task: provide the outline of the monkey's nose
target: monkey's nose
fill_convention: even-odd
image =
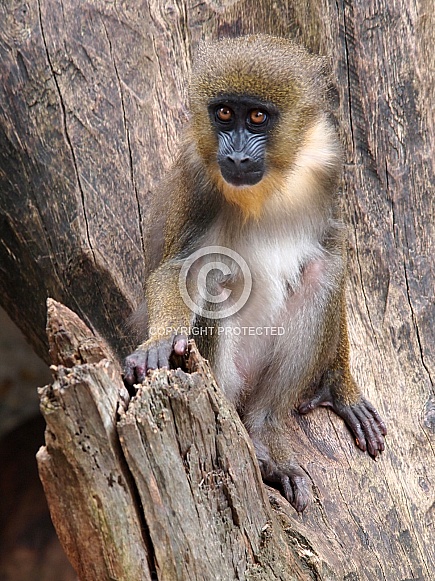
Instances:
[[[242,152],[234,151],[234,152],[230,154],[227,156],[227,160],[235,165],[236,168],[242,168],[243,165],[246,165],[250,161],[250,157],[246,155],[242,150]]]

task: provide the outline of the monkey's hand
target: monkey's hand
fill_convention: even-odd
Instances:
[[[184,357],[187,352],[188,342],[187,336],[183,334],[173,335],[164,338],[156,339],[151,338],[137,348],[138,349],[125,358],[123,366],[124,381],[129,387],[143,382],[149,369],[167,368],[174,368],[183,366],[183,361]]]
[[[335,393],[333,385],[330,381],[324,381],[320,389],[313,398],[302,403],[298,409],[299,413],[305,414],[320,406],[324,406],[331,407],[344,421],[354,436],[356,444],[362,451],[367,451],[374,458],[385,449],[385,444],[384,437],[387,433],[386,427],[378,412],[370,402],[360,395],[359,400],[352,404],[343,403]]]
[[[308,504],[309,498],[309,493],[306,480],[305,475],[301,468],[289,461],[279,463],[272,459],[269,449],[264,443],[254,436],[252,439],[256,453],[262,477],[265,482],[277,485],[287,500],[298,512],[303,512]]]

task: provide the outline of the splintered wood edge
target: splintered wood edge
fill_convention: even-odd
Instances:
[[[53,365],[62,365],[66,367],[73,367],[74,365],[86,363],[96,363],[106,358],[111,360],[117,364],[117,361],[108,345],[92,331],[88,327],[79,317],[79,316],[64,305],[51,298],[47,298],[47,324],[46,328],[49,345],[49,353]]]

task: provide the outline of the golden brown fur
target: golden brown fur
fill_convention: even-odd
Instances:
[[[217,327],[218,323],[200,319],[187,308],[180,295],[178,278],[183,261],[193,252],[207,246],[222,246],[238,253],[244,258],[252,274],[253,288],[243,309],[223,320],[229,330],[281,325],[286,332],[280,336],[262,335],[243,337],[231,332],[224,336],[206,336],[198,339],[200,350],[211,362],[220,386],[237,407],[255,445],[263,477],[281,485],[285,495],[298,510],[303,510],[308,499],[302,473],[288,457],[285,423],[291,408],[298,404],[302,414],[319,405],[329,405],[346,420],[360,447],[375,456],[383,447],[385,428],[373,407],[363,398],[350,373],[344,292],[346,268],[345,262],[345,230],[339,215],[337,193],[341,162],[338,140],[326,107],[326,83],[323,73],[323,61],[288,40],[261,35],[255,35],[200,45],[194,65],[190,88],[191,121],[184,135],[178,160],[159,192],[160,205],[168,206],[163,259],[148,281],[146,290],[149,315],[149,338],[126,361],[126,381],[141,380],[147,368],[146,358],[156,364],[167,361],[167,352],[183,350],[185,342],[174,329],[193,325]],[[218,137],[210,118],[209,105],[230,96],[270,104],[279,112],[278,121],[272,128],[267,140],[264,177],[254,186],[234,186],[223,178],[217,157]],[[240,269],[232,267],[231,277],[218,285],[228,285],[236,295],[244,285]],[[224,254],[218,259],[225,263],[229,260]]]

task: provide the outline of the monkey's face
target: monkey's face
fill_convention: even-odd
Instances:
[[[254,98],[230,95],[217,98],[210,102],[208,108],[210,119],[218,139],[217,161],[223,178],[228,184],[238,187],[253,186],[262,180],[266,170],[266,146],[270,132],[278,121],[278,109],[273,105]]]

